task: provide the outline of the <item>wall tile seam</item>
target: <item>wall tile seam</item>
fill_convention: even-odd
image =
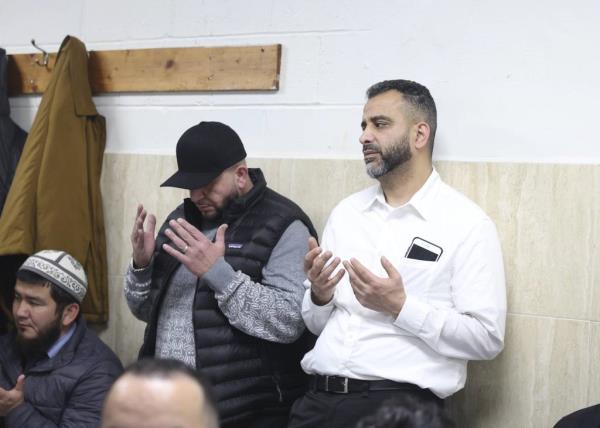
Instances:
[[[30,43],[26,45],[0,45],[0,47],[5,50],[7,55],[35,54],[40,54],[40,52],[33,49]],[[50,53],[56,53],[58,50],[62,41],[58,42],[46,43],[41,41],[36,38],[36,44],[45,50]],[[31,40],[31,38],[26,38],[27,40]]]
[[[224,38],[231,39],[253,37],[274,37],[287,36],[292,37],[299,36],[329,36],[350,35],[368,33],[374,32],[376,30],[369,28],[358,28],[356,29],[333,29],[311,30],[285,31],[269,31],[259,32],[237,33],[216,33],[205,35],[183,36],[175,36],[169,37],[165,40],[194,40],[203,39],[212,40]],[[158,40],[161,38],[156,38],[154,39],[143,39],[146,41]]]
[[[261,110],[307,110],[311,111],[318,110],[325,110],[348,109],[362,108],[364,104],[360,103],[337,104],[313,103],[282,103],[262,104],[258,103],[242,104],[199,104],[195,103],[191,104],[150,104],[146,103],[134,104],[118,104],[104,103],[100,100],[95,98],[94,100],[97,107],[105,107],[110,108],[114,107],[125,108],[129,108],[133,110],[175,110],[187,109],[204,110],[250,110],[254,109]],[[144,93],[142,96],[149,97],[149,93]]]
[[[158,47],[197,47],[197,45],[185,46],[170,45],[152,46],[140,46],[146,43],[166,42],[171,43],[183,41],[198,43],[204,40],[211,41],[222,39],[232,40],[239,39],[273,37],[320,36],[332,36],[360,34],[373,32],[376,30],[370,29],[341,29],[339,30],[316,30],[277,32],[221,33],[204,35],[184,36],[173,36],[137,39],[101,40],[84,40],[81,29],[79,35],[74,35],[85,43],[88,50],[129,49],[142,49]],[[6,50],[9,55],[14,54],[18,54],[39,53],[32,50],[31,44],[14,44],[1,46]],[[60,46],[62,39],[58,42],[46,42],[40,39],[36,43],[49,52],[56,52]]]
[[[500,164],[505,167],[508,163],[512,166],[529,166],[533,165],[556,166],[591,167],[596,167],[600,168],[600,157],[596,163],[589,163],[589,157],[578,162],[571,159],[571,161],[565,160],[551,162],[542,160],[521,158],[516,159],[494,158],[484,158],[472,157],[456,158],[436,157],[434,154],[434,167],[437,162],[480,164]],[[288,161],[292,160],[296,161],[363,161],[360,153],[350,156],[337,156],[321,153],[316,156],[307,154],[302,154],[294,157],[284,156],[280,154],[270,155],[262,155],[248,158],[249,161],[254,161],[262,159]],[[114,149],[106,150],[104,153],[114,155],[137,155],[160,156],[175,156],[170,147],[168,152],[145,151],[134,151]]]
[[[36,101],[37,105],[14,105],[15,101],[13,101],[16,97],[12,97],[10,104],[11,112],[13,111],[22,110],[26,111],[31,110],[37,110],[41,101],[41,96],[39,96],[40,100]]]
[[[318,157],[309,157],[309,155],[301,154],[294,156],[282,156],[281,154],[271,155],[261,154],[261,156],[247,158],[247,162],[257,162],[263,160],[267,160],[272,161],[276,160],[289,161],[343,161],[362,162],[362,156],[359,152],[355,157],[345,157],[341,156],[331,157],[327,157],[323,154]],[[146,151],[142,152],[138,151],[131,151],[132,149],[123,150],[121,149],[105,149],[105,155],[120,156],[166,156],[175,159],[175,146],[166,149],[166,151]]]
[[[252,109],[265,110],[273,110],[277,109],[288,110],[326,110],[347,109],[362,108],[365,103],[320,103],[316,102],[312,103],[252,103],[246,104],[242,103],[238,104],[203,104],[193,103],[187,104],[183,103],[167,104],[131,103],[116,103],[104,102],[100,97],[110,96],[111,97],[117,97],[117,95],[102,95],[93,97],[96,107],[109,108],[128,108],[132,110],[148,110],[150,111],[171,109],[176,110],[192,108],[198,110],[232,110],[237,109],[248,110]],[[38,103],[38,105],[19,105],[20,101],[15,100],[16,97],[12,97],[11,104],[11,110],[24,110],[37,109],[41,101],[41,94],[34,97],[40,98],[40,101],[32,101]],[[125,95],[133,97],[153,97],[152,93],[146,92],[138,95]],[[195,93],[174,93],[173,95],[185,96],[186,95],[195,96]],[[161,97],[165,97],[164,93],[154,96]],[[246,95],[237,93],[234,95]]]
[[[509,163],[518,166],[538,165],[559,166],[579,166],[600,167],[600,157],[589,156],[583,157],[567,156],[563,158],[547,157],[537,154],[538,158],[528,158],[521,156],[516,156],[512,158],[504,157],[491,157],[487,156],[481,157],[474,157],[470,159],[460,158],[449,155],[437,155],[434,153],[433,159],[434,163],[439,161],[448,162],[475,162],[485,164],[505,164]]]
[[[519,317],[528,318],[534,318],[551,320],[562,321],[567,321],[589,323],[589,324],[596,323],[600,323],[600,320],[589,319],[583,318],[577,318],[558,316],[554,315],[542,314],[516,312],[508,311],[507,316]]]

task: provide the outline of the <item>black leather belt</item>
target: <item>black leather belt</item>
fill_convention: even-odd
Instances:
[[[424,390],[416,385],[409,383],[404,383],[387,380],[379,380],[369,381],[336,376],[311,375],[311,385],[314,390],[327,392],[344,394],[367,391],[396,390],[405,390],[422,391],[431,392],[428,390]]]

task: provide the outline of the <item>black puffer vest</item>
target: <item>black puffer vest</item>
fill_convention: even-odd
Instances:
[[[302,337],[292,344],[278,344],[250,336],[231,326],[218,306],[212,290],[205,286],[197,286],[193,307],[197,367],[213,384],[218,402],[218,406],[222,422],[227,423],[242,420],[258,410],[271,407],[287,407],[306,390],[306,376],[300,366],[300,360],[314,343],[314,338],[307,330]],[[296,204],[268,188],[261,171],[257,169],[249,169],[254,185],[249,193],[231,203],[223,217],[223,222],[229,225],[225,237],[225,260],[236,270],[240,270],[250,276],[254,282],[261,282],[263,269],[282,234],[293,221],[300,220],[306,225],[311,235],[316,237],[316,233],[309,218]],[[171,276],[179,265],[177,261],[163,251],[158,251],[155,255],[151,287],[159,289],[153,305],[152,314],[146,330],[144,343],[139,356],[154,356],[159,309]],[[202,226],[201,215],[192,202],[188,199],[170,214],[157,237],[157,250],[168,240],[163,233],[170,219],[183,216],[198,228]]]

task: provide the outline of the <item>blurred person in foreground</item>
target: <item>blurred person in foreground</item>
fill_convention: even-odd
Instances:
[[[129,366],[114,384],[107,395],[102,414],[102,428],[172,428],[219,428],[218,417],[213,398],[209,388],[198,375],[199,374],[178,360],[143,359]]]
[[[444,410],[435,404],[422,402],[410,396],[406,396],[396,397],[385,401],[374,414],[363,418],[356,426],[356,428],[454,428],[455,426]]]

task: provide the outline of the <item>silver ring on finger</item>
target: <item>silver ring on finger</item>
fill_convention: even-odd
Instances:
[[[186,244],[182,251],[182,252],[184,255],[187,251],[189,247],[187,244]]]

